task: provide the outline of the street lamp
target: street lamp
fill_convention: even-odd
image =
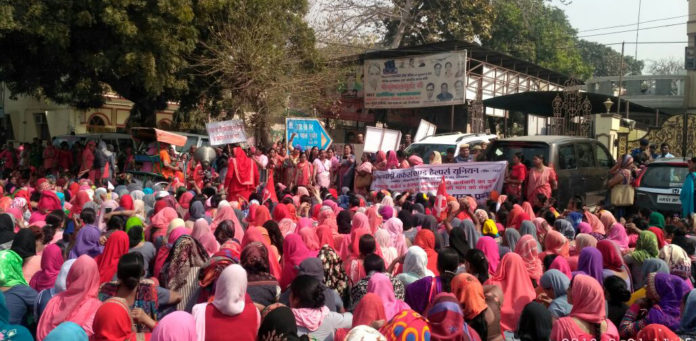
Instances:
[[[606,109],[608,115],[609,113],[610,115],[610,110],[613,105],[613,101],[609,98],[607,98],[607,100],[603,102],[604,105]]]

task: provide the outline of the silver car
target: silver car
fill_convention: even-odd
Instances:
[[[654,211],[656,210],[665,213],[677,213],[681,214],[682,210],[681,206],[680,195],[681,190],[685,177],[689,174],[687,162],[681,158],[670,158],[666,159],[658,159],[648,164],[645,170],[638,178],[635,185],[636,189],[636,198],[635,205],[641,208],[646,208]]]

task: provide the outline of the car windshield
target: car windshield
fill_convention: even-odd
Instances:
[[[681,188],[685,178],[688,173],[688,169],[686,165],[653,164],[647,167],[646,173],[642,176],[640,187],[663,188]]]
[[[519,152],[523,153],[523,163],[528,167],[532,167],[531,161],[534,155],[543,155],[547,163],[549,159],[549,146],[544,143],[510,141],[495,141],[492,146],[487,149],[487,161],[500,161],[504,160],[510,162],[513,155]]]
[[[431,151],[436,151],[442,154],[444,157],[448,148],[452,148],[456,150],[456,145],[452,144],[426,144],[416,143],[411,145],[404,150],[407,155],[416,155],[422,158],[426,164],[429,162],[429,155]]]

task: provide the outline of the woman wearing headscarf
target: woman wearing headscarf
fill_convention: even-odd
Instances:
[[[182,297],[181,301],[177,304],[177,310],[190,310],[190,308],[195,302],[199,286],[198,275],[201,268],[205,265],[209,258],[205,249],[199,242],[188,235],[181,235],[174,243],[162,267],[158,277],[161,286],[170,290],[178,292]],[[172,234],[181,230],[177,229]]]
[[[521,237],[525,235],[531,235],[536,242],[537,240],[538,252],[542,251],[537,232],[537,229],[533,222],[531,221],[526,220],[521,223],[520,230],[520,235]]]
[[[258,331],[260,322],[260,315],[247,292],[247,273],[241,265],[233,264],[223,270],[216,285],[214,300],[210,303],[205,303],[194,305],[192,314],[196,322],[196,330],[199,341],[206,341],[225,340],[229,339],[229,331],[234,330],[236,338],[247,340],[255,340]]]
[[[615,325],[619,325],[629,307],[624,303],[629,300],[631,296],[631,292],[629,291],[625,281],[617,276],[609,276],[604,279],[604,284],[605,294],[607,301],[607,313],[608,317]]]
[[[370,228],[372,234],[374,234],[381,226],[383,221],[382,217],[378,214],[376,206],[371,206],[371,207],[367,209],[366,214],[367,215]]]
[[[538,256],[537,241],[530,235],[525,235],[518,241],[514,252],[521,256],[525,263],[529,277],[533,282],[534,284],[538,284],[543,272],[543,266],[541,261]]]
[[[667,243],[666,243],[664,235],[664,231],[662,229],[655,227],[649,227],[648,230],[649,231],[653,232],[657,238],[658,244],[658,249],[660,249],[664,247]]]
[[[150,341],[197,341],[196,325],[193,316],[187,312],[177,311],[169,314],[159,321],[153,331],[151,337]]]
[[[103,253],[95,258],[99,269],[100,280],[100,284],[110,282],[114,277],[116,273],[120,257],[127,253],[128,253],[129,239],[127,234],[122,231],[115,231],[108,237]]]
[[[37,329],[37,340],[41,340],[54,328],[64,321],[70,321],[75,323],[82,327],[90,336],[93,334],[92,325],[95,314],[101,303],[97,297],[99,286],[99,272],[97,264],[91,257],[84,255],[77,258],[71,267],[66,280],[66,290],[53,297],[49,302],[40,318]]]
[[[325,306],[324,288],[319,280],[309,275],[300,275],[294,279],[290,288],[291,292],[291,306],[298,329],[298,334],[303,335],[308,335],[310,338],[318,340],[333,340],[337,329],[348,328],[352,325],[352,315],[349,313],[343,313],[331,312],[329,308]]]
[[[85,331],[78,325],[72,322],[67,321],[60,324],[49,333],[44,339],[46,341],[65,341],[69,340],[82,341],[88,341],[89,338]]]
[[[693,289],[691,271],[692,262],[686,251],[679,246],[674,244],[666,244],[660,251],[658,256],[667,263],[670,270],[670,274],[675,275],[683,279],[691,291]]]
[[[429,156],[429,164],[432,165],[438,165],[442,164],[442,155],[437,151],[432,151]]]
[[[54,244],[50,244],[44,248],[41,258],[41,270],[33,275],[29,283],[31,287],[38,292],[47,289],[52,288],[59,273],[62,265],[64,261],[62,251],[58,245]]]
[[[278,280],[281,278],[282,272],[281,266],[279,262],[280,258],[277,252],[277,249],[271,245],[268,241],[270,236],[264,235],[263,228],[255,227],[251,227],[246,232],[241,244],[241,249],[242,249],[252,242],[261,242],[265,247],[268,253],[269,266],[270,274]]]
[[[569,240],[573,240],[575,237],[576,232],[572,224],[569,220],[560,218],[562,219],[558,219],[554,222],[554,226],[555,230],[559,232],[565,237]]]
[[[657,211],[653,211],[649,216],[649,220],[648,225],[657,227],[661,229],[665,229],[665,220],[664,215]]]
[[[393,217],[384,222],[383,228],[388,232],[391,239],[391,244],[396,250],[397,256],[400,256],[406,253],[407,248],[408,248],[405,237],[403,233],[403,222],[398,218]]]
[[[455,227],[450,230],[449,235],[449,243],[450,247],[454,249],[459,255],[460,265],[465,263],[466,254],[469,250],[473,249],[469,244],[466,235],[465,230],[460,226]]]
[[[622,224],[618,223],[614,223],[608,231],[607,235],[607,239],[612,241],[616,243],[619,247],[622,253],[627,252],[629,248],[629,239],[625,228]]]
[[[361,299],[355,308],[353,312],[352,328],[359,326],[368,326],[387,322],[383,301],[382,297],[374,293],[366,293]],[[334,339],[336,341],[340,341],[344,340],[349,331],[349,328],[337,329]]]
[[[586,247],[581,251],[579,258],[577,272],[581,272],[594,278],[601,284],[603,283],[603,258],[601,252],[597,248],[593,247]]]
[[[565,258],[557,255],[551,254],[544,258],[545,263],[547,259],[551,259],[548,266],[547,270],[554,269],[558,270],[568,277],[569,280],[573,277],[569,264]]]
[[[369,282],[368,280],[367,292],[375,294],[381,298],[385,313],[386,320],[390,320],[396,313],[402,310],[411,308],[405,302],[398,300],[395,296],[393,287],[390,278],[381,273],[376,273],[371,276]]]
[[[567,292],[570,284],[570,280],[567,275],[556,269],[550,269],[545,272],[540,281],[540,285],[544,292],[543,294],[539,296],[539,300],[548,304],[548,309],[554,317],[558,318],[568,316],[571,310],[572,306],[568,301]]]
[[[659,251],[657,237],[653,232],[647,231],[642,231],[637,241],[635,250],[631,253],[624,256],[624,260],[631,272],[633,283],[633,288],[641,288],[644,284],[644,278],[640,276],[641,268],[644,261],[650,258],[654,258],[658,256]]]
[[[543,259],[546,255],[553,254],[560,256],[567,259],[569,256],[569,243],[565,236],[558,231],[552,230],[547,235],[544,241],[544,247],[545,251],[539,256]]]
[[[460,306],[463,312],[463,319],[471,328],[475,330],[482,340],[502,340],[502,334],[500,331],[500,315],[497,306],[490,306],[487,302],[484,293],[483,287],[476,277],[469,274],[458,274],[452,281],[452,292],[457,299]]]
[[[443,248],[438,252],[437,266],[440,275],[432,276],[426,276],[410,284],[406,289],[405,302],[413,309],[417,311],[424,311],[432,301],[433,297],[440,292],[450,292],[451,282],[459,265],[459,258],[457,252],[450,248]]]
[[[659,273],[650,273],[646,280],[646,296],[650,301],[643,300],[632,304],[622,320],[619,329],[622,337],[627,338],[632,338],[636,336],[638,332],[649,324],[655,323],[664,325],[673,330],[678,330],[680,322],[680,307],[683,297],[690,291],[682,279],[674,275]],[[647,309],[647,314],[640,314],[640,309]]]
[[[650,273],[660,273],[669,274],[669,268],[667,264],[662,260],[658,258],[649,258],[644,261],[641,270],[641,276],[646,279]],[[641,299],[646,297],[646,290],[645,286],[637,289],[631,294],[631,298],[627,303],[629,306]]]
[[[150,220],[151,224],[145,231],[147,240],[151,241],[155,246],[159,246],[163,245],[166,240],[166,236],[169,226],[172,221],[178,217],[176,210],[170,207],[165,207],[155,214]]]
[[[488,271],[491,276],[495,274],[499,265],[500,261],[499,248],[496,242],[493,238],[486,236],[479,238],[475,248],[481,250],[485,255],[488,261]]]
[[[297,268],[303,260],[309,257],[316,257],[317,253],[309,250],[302,240],[301,236],[297,234],[290,234],[285,237],[283,245],[284,254],[283,257],[282,272],[280,282],[281,289],[284,290],[291,284],[297,274]]]
[[[229,160],[228,170],[223,184],[227,194],[227,200],[242,201],[246,201],[259,184],[260,178],[257,163],[250,159],[241,147],[235,147],[233,151],[233,155]]]
[[[153,268],[153,274],[155,277],[159,277],[162,269],[174,245],[178,238],[189,233],[185,228],[176,228],[168,235],[167,243],[160,247],[156,255]]]
[[[56,295],[66,290],[66,281],[68,273],[72,265],[76,260],[72,259],[73,260],[66,260],[61,267],[59,273],[56,278],[54,286],[48,289],[45,289],[39,292],[36,298],[34,305],[34,320],[38,321],[50,299]]]
[[[322,262],[324,271],[324,283],[326,287],[336,290],[340,297],[343,298],[349,295],[349,280],[347,274],[346,274],[340,257],[334,249],[325,245],[320,250],[317,256]]]
[[[34,339],[28,329],[22,325],[10,322],[10,312],[6,303],[4,294],[0,292],[0,338],[4,341],[4,340],[11,341],[33,341]]]
[[[687,340],[696,338],[696,290],[691,290],[686,296],[684,304],[684,308],[682,312],[678,334],[683,340]]]
[[[682,339],[676,334],[667,327],[661,324],[650,324],[641,330],[636,336],[638,340],[648,340],[671,341],[681,341]]]
[[[234,209],[230,206],[224,206],[217,210],[214,220],[210,226],[210,229],[214,232],[219,224],[225,221],[231,221],[234,225],[234,238],[238,240],[242,240],[244,233],[244,229],[243,229],[239,219],[238,219]]]
[[[76,258],[82,255],[87,255],[91,257],[95,257],[102,253],[103,247],[99,242],[101,235],[101,233],[97,227],[93,225],[95,217],[93,210],[84,211],[80,216],[81,220],[86,224],[80,228],[77,234],[76,241],[69,254],[69,258],[72,259]]]
[[[380,227],[375,234],[375,239],[380,248],[385,264],[391,264],[394,260],[398,258],[398,254],[396,248],[392,244],[392,240],[390,234],[384,229]]]
[[[29,313],[37,295],[36,291],[29,286],[22,271],[22,263],[27,259],[35,255],[35,250],[36,244],[34,234],[30,229],[21,229],[15,238],[10,249],[0,251],[0,287],[2,287],[9,313],[8,322],[12,324],[27,324]]]
[[[197,200],[192,202],[188,210],[189,215],[188,216],[188,220],[186,221],[187,227],[192,229],[195,222],[199,219],[205,219],[209,224],[212,223],[212,219],[206,215],[205,207],[202,201]]]
[[[15,235],[14,230],[15,224],[12,218],[9,214],[5,213],[0,215],[0,249],[9,249],[13,240]]]
[[[510,228],[505,230],[502,244],[500,247],[500,254],[503,258],[506,253],[514,251],[517,243],[520,238],[520,234],[518,230]]]
[[[206,250],[209,255],[213,254],[219,250],[220,246],[212,232],[211,232],[207,221],[203,218],[198,218],[195,222],[191,236],[200,242]]]
[[[316,233],[314,228],[309,227],[305,227],[300,229],[298,233],[307,247],[311,251],[318,251],[322,246],[320,243],[319,238]]]
[[[502,300],[503,304],[501,308],[501,327],[503,331],[514,331],[517,325],[518,318],[517,313],[522,310],[525,305],[533,300],[536,296],[533,286],[528,274],[525,263],[521,256],[515,253],[508,253],[503,258],[497,270],[496,274],[485,283],[487,285],[497,285],[502,290],[504,298]]]
[[[541,304],[537,302],[531,302],[525,306],[521,313],[520,323],[515,333],[515,337],[521,341],[548,340],[551,334],[552,324],[552,319],[549,310]]]
[[[270,267],[268,259],[268,251],[264,245],[260,242],[251,242],[244,247],[241,256],[241,264],[247,272],[247,278],[248,282],[247,291],[253,302],[259,306],[264,307],[276,302],[280,294],[280,288],[277,280],[274,276],[270,274]]]
[[[592,339],[606,341],[619,339],[619,334],[614,324],[606,318],[605,302],[603,290],[600,284],[591,277],[580,274],[575,276],[572,282],[568,297],[569,303],[573,304],[573,308],[568,316],[557,319],[553,324],[551,335],[552,340],[572,339],[583,340],[588,340]]]
[[[437,267],[438,254],[435,250],[435,237],[434,233],[430,230],[426,229],[422,229],[417,233],[414,241],[414,245],[418,246],[423,249],[426,253],[428,259],[427,268],[429,270],[436,276],[440,275],[439,274]]]
[[[425,312],[431,331],[431,340],[438,341],[452,340],[461,341],[479,341],[482,339],[477,332],[465,322],[462,322],[463,318],[463,314],[462,310],[459,306],[456,297],[449,293],[439,293]]]
[[[616,276],[624,280],[629,290],[632,290],[632,283],[630,271],[624,262],[618,247],[615,243],[609,240],[604,240],[597,243],[597,248],[600,252],[602,256],[603,266],[603,277],[606,278],[610,276]]]

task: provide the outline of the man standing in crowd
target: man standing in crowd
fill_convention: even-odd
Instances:
[[[470,154],[470,148],[469,144],[464,144],[460,147],[459,154],[455,159],[457,163],[470,162],[474,160]]]
[[[674,158],[674,155],[670,153],[670,146],[666,143],[662,143],[661,146],[660,150],[660,154],[656,157],[659,158]]]

